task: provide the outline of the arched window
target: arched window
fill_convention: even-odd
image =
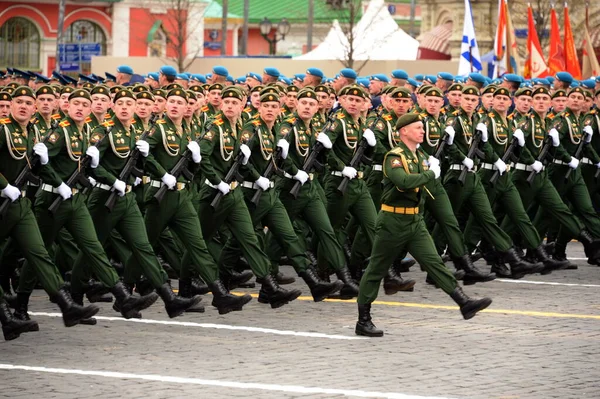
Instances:
[[[63,42],[66,44],[74,44],[97,43],[100,47],[100,55],[106,55],[106,36],[100,26],[93,22],[85,20],[78,20],[68,26],[63,35]],[[91,70],[91,61],[86,60],[81,62],[81,67],[82,73],[88,74]]]
[[[26,19],[21,17],[14,17],[7,20],[0,28],[0,66],[5,67],[13,67],[21,69],[40,69],[40,34],[37,28],[33,23]]]

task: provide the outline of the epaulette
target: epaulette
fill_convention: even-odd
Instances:
[[[201,110],[201,111],[205,112],[209,111],[209,107],[206,105],[202,107]]]
[[[55,113],[57,114],[53,114],[51,117],[53,120],[62,119],[61,115],[59,114],[61,113]]]
[[[389,152],[392,153],[399,155],[403,153],[404,152],[402,148],[400,147],[396,147],[394,148]]]
[[[108,120],[102,123],[103,126],[106,127],[114,126],[114,122],[111,118],[111,120]]]
[[[61,127],[65,127],[70,126],[70,122],[66,120],[64,120],[59,123],[60,128]]]
[[[160,119],[156,121],[156,124],[165,124],[167,123],[166,120],[162,119]]]
[[[4,118],[0,119],[0,124],[7,124],[11,122],[10,118]]]
[[[34,116],[34,117],[31,118],[29,122],[29,123],[34,124],[38,123],[39,122],[39,118]]]
[[[90,123],[92,120],[90,116],[87,116],[84,121],[84,123]]]

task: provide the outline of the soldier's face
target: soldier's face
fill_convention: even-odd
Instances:
[[[180,96],[172,96],[167,99],[166,106],[166,110],[168,117],[172,120],[179,120],[182,118],[187,107],[187,100]]]
[[[509,97],[505,95],[496,95],[493,99],[493,108],[497,111],[502,113],[507,111],[511,103],[510,97]]]
[[[461,99],[462,95],[461,91],[455,90],[448,92],[447,97],[449,102],[451,106],[457,108],[459,107],[461,103]]]
[[[520,96],[515,98],[515,107],[519,112],[524,114],[525,113],[529,112],[531,108],[532,98],[532,97],[524,95]]]
[[[260,92],[256,91],[254,92],[252,92],[250,98],[251,103],[254,108],[258,109],[260,105]]]
[[[554,112],[558,113],[563,111],[566,109],[567,105],[567,98],[565,97],[557,97],[551,100],[551,101]]]
[[[195,99],[191,99],[191,97],[188,101],[188,105],[185,112],[184,117],[186,118],[190,118],[193,114],[196,109],[197,102]]]
[[[42,94],[37,96],[36,103],[38,111],[43,115],[50,115],[53,111],[55,107],[56,101],[56,97],[51,94]]]
[[[532,102],[532,106],[535,111],[541,114],[543,114],[547,113],[550,107],[551,103],[551,99],[549,95],[545,94],[536,94],[533,98]]]
[[[65,94],[61,94],[59,101],[59,106],[61,110],[65,112],[68,110],[69,104],[69,100],[68,100],[70,93],[63,93]]]
[[[572,93],[572,94],[568,96],[568,106],[571,110],[575,111],[579,111],[582,107],[584,101],[584,97],[582,94],[578,93]]]
[[[393,112],[398,116],[401,116],[407,113],[410,108],[412,107],[413,103],[412,99],[408,98],[391,98],[390,101],[392,108]]]
[[[279,115],[281,111],[281,109],[278,102],[272,101],[269,101],[261,103],[259,110],[260,117],[267,123],[274,122]]]
[[[341,96],[340,101],[342,105],[351,116],[354,117],[359,116],[361,111],[363,110],[363,106],[365,101],[362,97],[351,95],[346,95],[342,97]]]
[[[136,100],[128,97],[124,97],[117,100],[114,105],[114,111],[116,116],[122,123],[126,123],[130,121],[134,116],[135,111],[136,107]],[[143,101],[148,101],[147,99]]]
[[[228,97],[222,100],[221,109],[224,115],[229,119],[235,119],[240,115],[243,108],[243,104],[241,100],[232,97]]]
[[[135,112],[140,118],[144,119],[150,117],[154,106],[154,102],[152,100],[148,99],[138,99],[135,103],[136,107],[135,108]]]
[[[319,106],[319,102],[316,99],[304,97],[299,100],[297,106],[296,110],[301,119],[306,120],[311,119],[318,110]]]
[[[77,123],[83,123],[86,117],[90,115],[91,109],[91,101],[86,98],[77,97],[70,100],[69,103],[68,113],[70,118]]]
[[[166,105],[166,99],[162,97],[157,96],[155,99],[154,105],[153,112],[159,114],[163,113]]]
[[[594,104],[597,106],[595,107],[600,107],[600,94],[598,95],[594,98]]]
[[[425,132],[424,127],[422,122],[418,121],[408,125],[400,129],[400,133],[402,140],[406,143],[419,144],[423,142]]]
[[[317,99],[319,103],[319,107],[322,109],[323,109],[329,106],[329,96],[327,93],[321,92],[317,92],[316,95],[317,95]]]
[[[427,96],[426,97],[426,111],[432,115],[438,115],[440,111],[443,106],[443,100],[441,97]]]
[[[197,110],[203,107],[206,103],[206,99],[203,93],[198,93],[196,94],[197,98],[197,105],[196,110]]]
[[[11,102],[9,101],[0,101],[0,118],[5,118],[9,116],[10,112]]]
[[[297,92],[291,92],[287,94],[285,98],[285,103],[289,109],[290,108],[291,110],[295,110],[297,105]]]
[[[11,103],[11,113],[13,117],[19,124],[23,125],[27,123],[32,117],[35,113],[35,100],[31,97],[24,96],[20,96],[13,99]]]
[[[492,93],[486,93],[481,96],[481,101],[483,106],[485,110],[489,110],[493,104],[494,98]]]
[[[478,96],[474,94],[463,94],[461,98],[461,107],[462,107],[464,111],[470,114],[474,112],[479,102],[479,96]]]
[[[211,90],[208,95],[208,100],[210,104],[216,107],[219,107],[222,101],[221,92],[221,90]]]
[[[91,96],[92,102],[92,112],[96,114],[104,114],[110,108],[111,104],[111,98],[108,96],[100,94],[95,94]]]

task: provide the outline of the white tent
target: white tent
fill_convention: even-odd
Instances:
[[[354,43],[353,59],[358,60],[415,60],[419,45],[418,41],[399,28],[397,24],[388,11],[383,0],[371,0],[363,16],[353,29]],[[331,29],[323,42],[318,45],[315,49],[294,59],[305,60],[342,60],[346,58],[349,50],[349,40],[344,34],[337,20],[335,20]]]

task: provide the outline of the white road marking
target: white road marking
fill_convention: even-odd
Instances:
[[[600,285],[590,284],[565,283],[539,281],[523,280],[499,279],[493,281],[508,283],[523,284],[544,285],[561,286],[584,287],[600,288]]]
[[[94,316],[97,320],[152,324],[171,325],[176,326],[206,328],[244,331],[269,334],[305,337],[312,338],[321,338],[339,340],[361,340],[369,338],[356,336],[332,335],[320,333],[285,330],[280,330],[264,328],[244,326],[239,326],[222,324],[189,322],[165,320],[143,319],[126,319],[119,317]],[[34,316],[62,317],[62,313],[28,312]]]
[[[241,389],[253,389],[267,391],[274,391],[305,394],[317,394],[340,395],[348,397],[377,398],[402,399],[449,399],[441,397],[421,396],[410,395],[399,393],[341,389],[287,385],[238,382],[234,381],[212,380],[193,378],[166,376],[151,374],[140,374],[106,371],[85,370],[41,367],[6,364],[0,364],[0,369],[9,370],[16,370],[60,374],[68,374],[94,376],[121,379],[143,380],[181,384],[189,384]]]

